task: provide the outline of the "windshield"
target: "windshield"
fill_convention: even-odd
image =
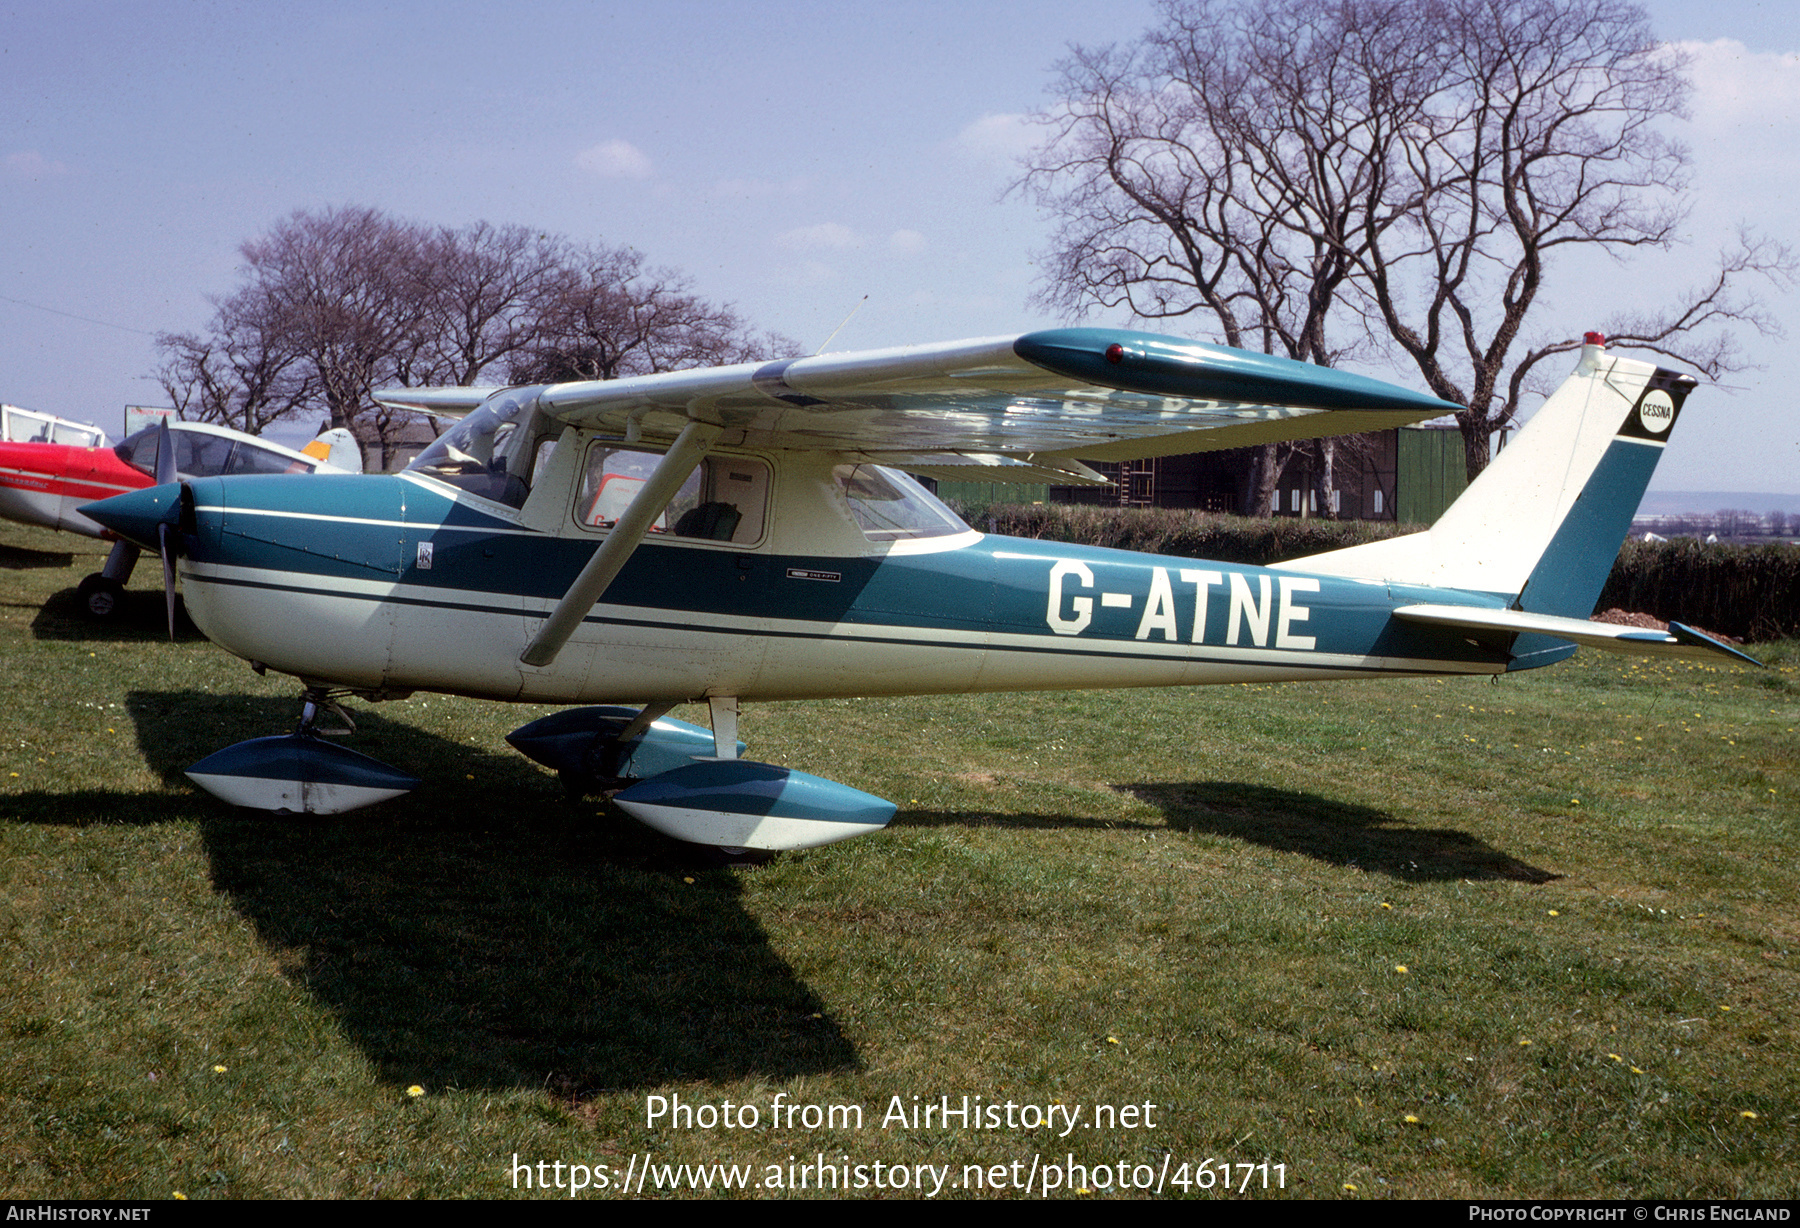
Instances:
[[[479,496],[515,507],[522,506],[529,491],[531,457],[524,446],[531,436],[531,420],[542,385],[502,390],[428,446],[406,470],[425,474]]]
[[[174,447],[177,474],[181,479],[241,474],[311,473],[316,463],[283,454],[255,441],[186,428],[172,428],[170,434]],[[136,432],[114,446],[113,451],[121,460],[153,478],[157,465],[161,424],[154,424]]]

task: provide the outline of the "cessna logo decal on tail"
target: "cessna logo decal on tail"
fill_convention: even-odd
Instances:
[[[1650,389],[1638,406],[1640,420],[1646,431],[1659,435],[1666,433],[1673,423],[1675,410],[1672,398],[1665,392],[1659,389]]]

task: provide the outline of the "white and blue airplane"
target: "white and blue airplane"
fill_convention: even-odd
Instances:
[[[345,694],[378,701],[426,690],[494,700],[581,705],[519,729],[508,739],[579,789],[614,789],[621,808],[664,833],[695,844],[770,850],[815,846],[881,828],[895,805],[843,785],[739,757],[738,705],[763,700],[1498,673],[1552,664],[1584,645],[1634,652],[1749,658],[1678,623],[1664,633],[1586,621],[1694,378],[1610,354],[1592,333],[1573,374],[1430,531],[1263,568],[986,535],[971,528],[908,475],[1067,484],[1102,480],[1087,464],[1380,429],[1442,415],[1455,406],[1346,372],[1128,330],[1067,329],[959,343],[547,386],[387,391],[385,403],[431,411],[472,411],[402,474],[289,481],[233,476],[166,484],[83,508],[93,519],[175,561],[192,620],[222,648],[304,685],[300,731],[231,746],[190,769],[191,778],[231,803],[275,811],[340,812],[409,790],[416,779],[321,739],[320,722]],[[678,703],[708,703],[711,730],[667,718]]]

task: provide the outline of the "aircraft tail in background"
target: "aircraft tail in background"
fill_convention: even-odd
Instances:
[[[364,460],[361,449],[354,436],[347,428],[334,428],[322,432],[300,451],[336,469],[351,473],[360,473],[364,471]]]

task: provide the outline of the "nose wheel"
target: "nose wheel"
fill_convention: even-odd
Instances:
[[[140,554],[140,547],[120,539],[114,543],[101,570],[84,578],[78,588],[78,600],[82,611],[88,618],[103,622],[116,618],[123,605],[124,592]]]
[[[102,622],[112,621],[118,614],[124,602],[124,588],[122,584],[96,572],[86,577],[81,581],[77,591],[79,605],[83,613],[91,619]]]

